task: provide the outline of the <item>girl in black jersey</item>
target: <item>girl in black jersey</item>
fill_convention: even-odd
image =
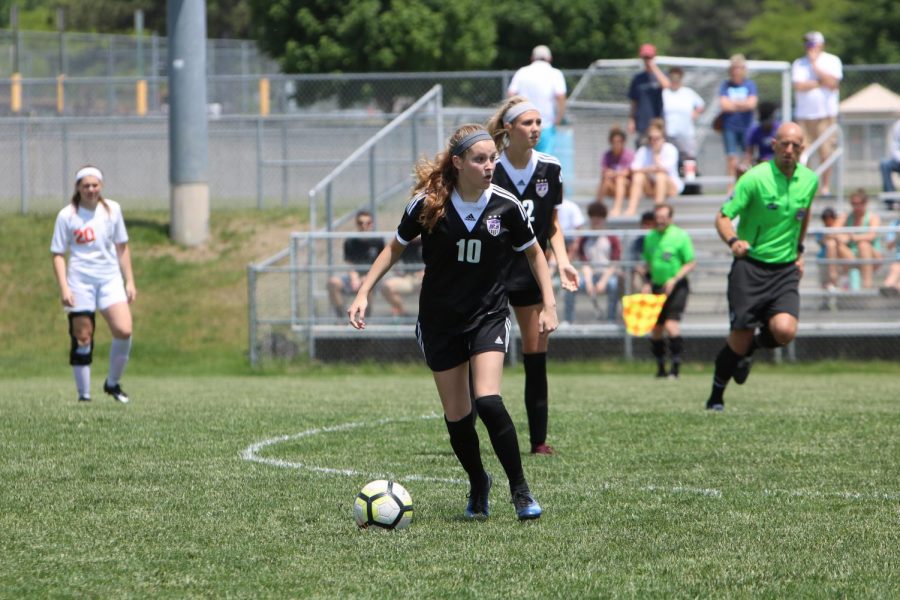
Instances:
[[[492,483],[482,464],[472,402],[486,427],[493,447],[507,475],[518,519],[537,519],[543,511],[530,493],[522,468],[515,428],[500,395],[503,364],[509,336],[508,299],[502,279],[514,251],[524,253],[541,290],[543,308],[538,317],[538,326],[545,335],[556,329],[558,322],[548,266],[536,241],[523,207],[515,197],[491,183],[497,156],[494,141],[481,125],[463,125],[451,136],[447,150],[437,155],[434,162],[422,161],[417,165],[414,195],[403,215],[394,240],[378,255],[348,312],[352,327],[364,329],[368,292],[396,262],[409,242],[421,235],[424,270],[416,334],[441,399],[452,448],[470,479],[470,493],[465,515],[471,518],[488,516],[488,494]],[[470,397],[470,369],[473,393]]]
[[[520,200],[528,216],[540,248],[545,251],[549,244],[555,255],[563,288],[572,291],[578,288],[578,273],[569,260],[563,233],[557,218],[556,209],[563,200],[560,162],[554,157],[534,150],[541,134],[541,116],[537,108],[521,96],[513,96],[504,103],[486,125],[501,152],[492,182],[502,187]],[[549,337],[540,330],[539,319],[542,308],[541,290],[523,256],[514,257],[506,282],[510,303],[513,307],[521,331],[525,372],[525,402],[528,419],[532,454],[552,454],[554,449],[546,443],[548,416],[548,389],[546,364]]]

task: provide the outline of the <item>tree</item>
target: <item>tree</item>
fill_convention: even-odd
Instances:
[[[538,44],[546,44],[552,49],[554,66],[561,68],[585,68],[598,58],[623,58],[636,56],[639,43],[650,41],[662,48],[668,47],[668,28],[662,17],[662,0],[648,0],[641,2],[626,0],[538,0],[528,3],[506,0],[493,3],[498,35],[498,55],[495,67],[511,69],[527,64],[532,48]]]
[[[804,54],[803,39],[804,33],[811,30],[821,31],[827,39],[828,51],[839,55],[844,62],[850,62],[844,52],[844,41],[849,33],[846,19],[852,8],[851,0],[764,0],[761,11],[747,23],[740,35],[743,41],[742,50],[750,57],[755,59],[792,61]]]
[[[714,3],[707,0],[663,0],[664,19],[671,22],[672,29],[670,54],[677,56],[709,58],[726,58],[738,51],[740,44],[739,34],[750,19],[761,12],[762,0],[720,0]]]
[[[476,0],[458,0],[451,2],[436,0],[365,0],[337,3],[327,0],[251,0],[250,5],[257,39],[262,48],[277,60],[286,72],[303,73],[405,71],[476,69],[486,68],[492,64],[496,51],[494,47],[496,35],[493,23],[488,19],[472,19],[482,5]]]

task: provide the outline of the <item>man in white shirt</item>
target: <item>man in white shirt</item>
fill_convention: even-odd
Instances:
[[[694,89],[682,85],[683,69],[677,66],[670,69],[669,74],[670,87],[662,90],[666,131],[666,135],[669,140],[679,151],[681,160],[696,158],[697,154],[695,130],[695,121],[703,111],[706,104]]]
[[[884,192],[895,192],[895,187],[892,178],[892,172],[900,172],[900,118],[892,125],[890,136],[890,155],[881,161],[880,166],[882,175],[883,189]]]
[[[532,52],[530,65],[521,68],[515,73],[508,88],[508,96],[522,95],[538,108],[542,119],[541,137],[534,150],[554,155],[554,145],[556,126],[560,124],[565,113],[567,88],[564,77],[561,71],[551,66],[552,56],[550,49],[544,45],[537,45]]]
[[[804,35],[806,55],[794,61],[792,67],[792,79],[795,92],[795,118],[803,130],[805,147],[809,147],[829,127],[837,121],[839,98],[839,86],[843,76],[842,63],[839,57],[824,51],[825,38],[819,31],[811,31]],[[832,136],[819,147],[819,161],[825,161],[834,151],[836,143],[836,136]],[[830,168],[821,174],[819,192],[826,195],[830,193],[829,184]]]

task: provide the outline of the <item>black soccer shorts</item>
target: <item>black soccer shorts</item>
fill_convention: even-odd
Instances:
[[[747,258],[734,260],[728,278],[728,293],[730,324],[732,330],[754,329],[766,325],[774,314],[787,313],[799,319],[799,294],[800,272],[795,263],[770,264]]]
[[[479,325],[467,331],[459,333],[430,330],[417,321],[416,336],[428,366],[433,371],[438,372],[448,370],[468,361],[473,356],[482,352],[495,351],[506,353],[508,348],[511,324],[507,314],[501,314],[495,317],[483,320]]]

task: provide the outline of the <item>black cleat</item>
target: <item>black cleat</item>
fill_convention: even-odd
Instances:
[[[464,513],[465,517],[470,519],[479,518],[487,518],[489,515],[489,505],[488,498],[492,483],[491,475],[486,474],[486,483],[480,488],[471,488],[468,497],[469,500]]]
[[[116,384],[115,386],[109,386],[107,381],[104,381],[103,389],[105,393],[109,394],[112,398],[118,402],[125,404],[129,403],[129,396],[122,389],[120,384]]]
[[[706,403],[706,409],[708,410],[715,411],[719,412],[724,411],[724,400],[715,400],[711,397]]]
[[[90,402],[91,400],[92,399],[88,396],[79,396],[78,398],[78,402]]]
[[[741,385],[745,383],[749,375],[753,359],[751,355],[743,356],[738,362],[733,373],[733,378],[736,384]]]

